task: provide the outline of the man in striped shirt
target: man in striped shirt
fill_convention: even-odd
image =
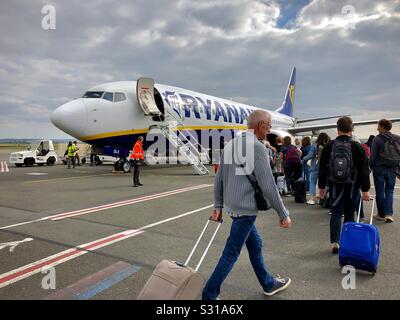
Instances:
[[[268,207],[272,207],[279,215],[279,225],[284,228],[289,228],[291,224],[288,211],[284,205],[277,189],[270,166],[270,160],[266,148],[259,140],[264,140],[271,127],[271,117],[269,113],[263,110],[257,110],[250,114],[247,121],[248,130],[232,140],[226,145],[214,183],[214,210],[211,219],[220,222],[223,206],[232,220],[231,230],[221,257],[214,271],[203,290],[202,296],[203,300],[214,300],[218,298],[221,285],[232,269],[240,254],[242,247],[246,244],[252,266],[263,289],[265,295],[270,296],[288,287],[291,281],[289,277],[281,278],[274,278],[265,265],[262,253],[262,241],[254,224],[259,211],[255,197],[255,190],[249,180],[248,175],[255,177],[264,197],[267,201]],[[242,156],[245,149],[245,157]]]

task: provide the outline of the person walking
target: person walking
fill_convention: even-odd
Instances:
[[[289,228],[291,224],[288,211],[285,207],[276,187],[270,166],[266,147],[257,139],[264,139],[271,128],[271,118],[269,113],[263,110],[257,110],[250,114],[247,121],[248,130],[229,142],[226,146],[214,182],[214,205],[215,209],[212,214],[211,219],[215,221],[220,221],[223,207],[232,220],[230,233],[219,261],[214,271],[203,289],[202,296],[203,300],[216,300],[220,293],[220,287],[232,269],[240,254],[242,247],[246,244],[249,255],[250,261],[265,295],[270,296],[288,287],[292,280],[288,277],[274,277],[265,264],[262,252],[262,240],[256,228],[255,223],[259,210],[255,196],[255,190],[250,180],[257,182],[263,197],[268,202],[269,206],[275,209],[279,217],[279,225],[284,228]],[[246,158],[240,160],[242,150],[246,150]]]
[[[77,141],[74,141],[73,144],[74,149],[74,153],[75,163],[78,165],[76,166],[80,166],[80,158],[78,152],[79,148],[77,146]]]
[[[374,182],[376,193],[376,199],[378,212],[375,216],[376,219],[385,221],[389,223],[394,222],[393,213],[393,195],[396,182],[396,169],[398,173],[400,154],[400,137],[391,133],[392,124],[389,120],[381,119],[378,123],[377,129],[379,133],[373,140],[371,150],[370,165],[372,169]]]
[[[67,149],[67,153],[68,159],[67,158],[68,169],[72,168],[71,167],[71,161],[74,169],[75,167],[75,148],[72,143],[73,142],[69,141]]]
[[[282,158],[283,158],[285,179],[287,184],[288,194],[289,196],[292,195],[294,182],[298,180],[301,176],[301,151],[297,146],[292,145],[290,136],[285,136],[283,142],[284,140],[284,145],[281,150]]]
[[[310,182],[310,167],[307,162],[308,161],[303,161],[304,157],[308,155],[310,151],[311,147],[311,139],[308,135],[302,138],[301,144],[302,144],[300,149],[302,153],[301,156],[301,162],[302,172],[301,176],[303,177],[306,182],[306,191],[309,192],[310,188],[309,186]]]
[[[139,136],[133,148],[130,158],[131,163],[134,169],[133,172],[133,187],[144,186],[142,185],[144,184],[140,183],[139,176],[140,172],[139,167],[144,159],[143,140],[144,140],[143,136]]]
[[[332,253],[338,254],[342,220],[340,219],[344,213],[344,222],[354,222],[354,214],[357,205],[355,201],[360,188],[361,188],[363,200],[370,200],[369,190],[370,186],[368,160],[361,144],[352,139],[353,123],[351,118],[347,117],[340,117],[337,122],[337,138],[330,142],[323,148],[319,162],[319,168],[318,185],[320,189],[320,198],[324,199],[326,192],[326,186],[329,185],[329,189],[331,201],[330,235],[331,247]]]

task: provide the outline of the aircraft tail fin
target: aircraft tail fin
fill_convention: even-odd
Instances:
[[[296,73],[296,69],[297,68],[293,67],[289,82],[282,105],[276,110],[275,111],[288,116],[293,117],[294,106],[295,90]]]

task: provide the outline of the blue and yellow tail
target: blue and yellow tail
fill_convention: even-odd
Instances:
[[[293,117],[294,105],[295,89],[296,73],[296,69],[297,68],[293,67],[292,71],[287,90],[285,94],[285,97],[283,102],[281,106],[276,110],[275,111],[288,116]]]

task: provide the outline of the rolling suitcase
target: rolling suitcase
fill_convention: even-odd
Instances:
[[[305,203],[306,201],[306,181],[303,179],[301,178],[294,182],[293,189],[295,202],[300,203]]]
[[[344,225],[340,241],[339,254],[339,262],[340,266],[351,265],[356,269],[362,270],[370,272],[374,275],[377,270],[380,252],[380,237],[379,232],[376,226],[372,224],[373,215],[375,203],[375,199],[373,199],[372,209],[370,221],[370,224],[365,224],[359,223],[362,198],[361,198],[358,211],[357,222],[349,222]]]
[[[207,253],[222,223],[222,219],[220,221],[200,260],[195,269],[190,268],[188,264],[207,228],[212,218],[209,218],[189,256],[184,264],[175,261],[163,260],[158,264],[152,274],[139,294],[136,300],[194,300],[200,298],[204,283],[204,278],[197,272]]]

